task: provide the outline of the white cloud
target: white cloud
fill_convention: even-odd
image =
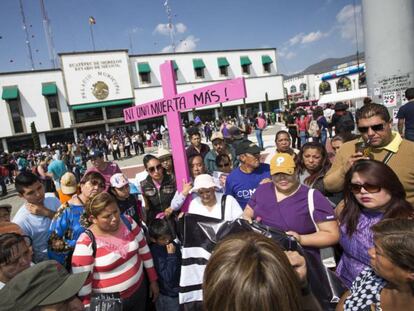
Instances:
[[[303,37],[301,43],[304,44],[314,42],[319,40],[324,37],[324,34],[320,31],[316,31],[318,32],[311,32]]]
[[[130,30],[131,33],[136,33],[144,31],[143,30],[143,28],[139,27],[135,27]]]
[[[285,45],[292,46],[299,44],[305,45],[306,44],[318,41],[324,37],[328,36],[328,33],[324,33],[318,30],[318,31],[307,33],[309,34],[301,33],[300,33],[296,35],[289,39]]]
[[[185,33],[187,30],[187,28],[185,24],[181,23],[177,23],[176,25],[168,24],[158,24],[155,28],[153,32],[153,34],[158,34],[168,36],[170,32],[171,28],[174,32],[179,33]]]
[[[179,43],[176,48],[177,53],[178,52],[182,52],[193,51],[196,49],[197,43],[200,39],[197,38],[192,35],[190,35]]]
[[[304,34],[302,33],[300,33],[289,39],[289,41],[288,41],[290,46],[295,45],[301,42],[302,38]]]
[[[282,58],[289,59],[287,60],[291,59],[296,56],[296,53],[292,52],[293,51],[289,51],[285,48],[282,48],[282,49],[278,51],[278,55]]]
[[[201,40],[197,38],[192,35],[191,35],[186,38],[180,41],[175,50],[177,52],[186,52],[193,51],[195,50],[197,46],[197,42]],[[173,52],[173,48],[172,45],[168,45],[161,50],[162,53],[169,53]]]
[[[355,6],[355,13],[354,10],[354,6],[350,4],[343,7],[340,11],[336,16],[336,18],[340,34],[343,39],[350,40],[353,42],[356,42],[355,21],[356,18],[356,22],[358,34],[358,40],[363,42],[363,33],[361,9],[361,5]]]
[[[175,26],[176,30],[178,33],[182,33],[186,32],[187,28],[183,23],[177,23]]]

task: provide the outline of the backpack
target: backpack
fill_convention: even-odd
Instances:
[[[308,131],[309,136],[312,137],[319,137],[320,131],[319,125],[318,124],[316,120],[312,120],[310,123]]]
[[[263,118],[259,117],[258,119],[257,117],[257,128],[259,129],[263,129],[261,130],[265,129],[267,124],[266,125],[266,120]]]
[[[9,176],[9,171],[6,167],[1,165],[0,168],[0,176],[5,177]]]

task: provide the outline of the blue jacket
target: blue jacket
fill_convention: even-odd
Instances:
[[[161,294],[166,296],[173,297],[178,297],[179,290],[179,286],[181,263],[181,254],[179,245],[173,242],[176,249],[175,254],[168,254],[165,246],[161,246],[154,243],[150,245],[151,252],[153,257],[154,265],[157,272],[160,291]]]

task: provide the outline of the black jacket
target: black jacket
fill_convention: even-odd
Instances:
[[[149,226],[152,221],[158,213],[162,212],[169,207],[176,191],[176,185],[174,180],[169,174],[165,174],[162,181],[161,186],[158,190],[149,174],[147,178],[140,183],[143,197],[145,198],[146,202],[149,206],[146,206],[147,214],[147,219],[146,224]]]

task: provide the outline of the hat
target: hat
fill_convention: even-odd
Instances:
[[[55,304],[62,302],[76,295],[79,291],[85,282],[89,272],[84,272],[76,274],[69,274],[63,266],[54,260],[47,260],[39,263],[21,272],[6,284],[0,292],[0,300],[2,303],[2,310],[6,311],[10,310],[21,310],[23,305],[25,310],[31,310],[37,306],[43,306]]]
[[[157,154],[157,158],[160,160],[162,158],[166,157],[170,157],[172,156],[170,151],[166,149],[159,149]]]
[[[261,150],[256,144],[249,140],[245,140],[236,145],[236,155],[240,155],[246,153],[255,154],[259,154]]]
[[[126,185],[129,184],[128,178],[123,174],[121,173],[117,173],[113,175],[112,175],[110,179],[111,188],[112,187],[117,188],[121,188]]]
[[[272,158],[270,162],[270,174],[273,175],[278,173],[282,173],[290,175],[293,175],[295,170],[296,165],[295,164],[294,159],[290,154],[286,153],[276,153]]]
[[[192,193],[204,188],[209,188],[216,187],[213,177],[208,174],[201,174],[196,177],[194,181],[194,185],[190,192]]]
[[[214,133],[213,133],[210,140],[213,142],[213,141],[217,139],[224,140],[224,138],[221,132],[216,132]]]
[[[232,137],[233,138],[238,139],[242,138],[242,136],[241,132],[239,128],[235,126],[233,126],[228,129],[229,136],[230,134]]]
[[[77,191],[77,182],[76,178],[74,174],[70,172],[66,172],[61,178],[60,183],[61,181],[61,189],[62,193],[67,195],[76,193]]]
[[[334,107],[334,109],[335,111],[346,110],[348,109],[348,105],[344,104],[346,103],[341,102],[337,102]]]
[[[91,157],[89,158],[103,157],[103,153],[102,151],[98,149],[95,149],[91,151],[89,155]]]

